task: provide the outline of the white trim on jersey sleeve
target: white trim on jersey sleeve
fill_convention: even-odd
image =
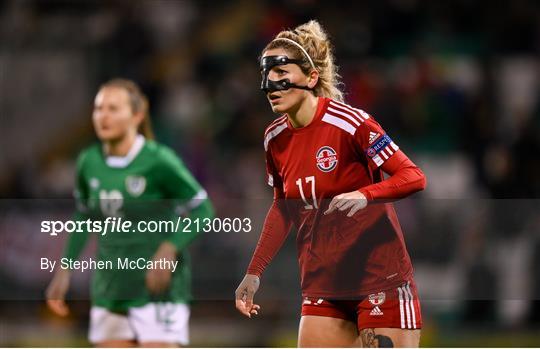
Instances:
[[[360,122],[355,119],[355,118],[344,112],[338,110],[330,106],[327,108],[327,112],[328,111],[335,115],[336,114],[346,117],[347,119],[351,121],[357,126],[361,125],[360,124]]]
[[[399,150],[399,146],[398,146],[392,141],[386,146],[381,150],[380,149],[379,153],[372,157],[372,159],[376,166],[379,167],[383,165],[385,161],[389,159],[393,154]]]
[[[175,210],[175,213],[180,216],[186,214],[196,208],[200,206],[208,197],[208,196],[207,192],[203,189],[201,189],[186,203],[182,205],[178,205]]]
[[[355,135],[357,129],[370,118],[369,114],[360,109],[354,108],[348,105],[331,100],[322,119],[325,122],[333,125],[347,132],[352,135]]]
[[[364,111],[346,104],[331,100],[322,119],[322,121],[337,127],[354,136],[356,133],[369,118],[370,120],[370,115]],[[380,134],[378,133],[369,132],[371,137],[375,135],[371,142],[375,144],[371,145],[373,156],[367,156],[372,159],[373,163],[378,167],[382,166],[399,148],[385,133]],[[372,147],[382,140],[388,142],[376,147]],[[366,141],[370,144],[369,140]],[[380,137],[384,137],[384,140]]]
[[[377,167],[380,167],[384,162],[384,160],[378,155],[376,155],[372,158]]]
[[[356,127],[355,127],[351,124],[345,120],[341,118],[325,113],[322,119],[325,122],[335,126],[351,134],[352,135],[354,135],[356,131]]]
[[[283,121],[283,123],[281,123],[270,131],[265,135],[264,144],[265,151],[268,151],[268,147],[270,140],[277,136],[279,134],[288,127],[286,121]]]
[[[362,122],[364,122],[368,119],[370,118],[369,114],[362,110],[357,108],[355,108],[347,104],[331,101],[330,104],[331,105],[335,107],[353,114],[354,115]]]

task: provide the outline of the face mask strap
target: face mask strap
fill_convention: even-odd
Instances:
[[[266,93],[271,92],[286,90],[293,88],[301,89],[306,90],[314,90],[306,86],[301,86],[291,83],[289,79],[284,79],[275,81],[268,78],[268,74],[272,68],[277,66],[289,64],[295,64],[300,66],[304,61],[297,59],[291,59],[284,55],[280,55],[278,56],[268,56],[262,57],[260,63],[260,67],[262,74],[262,78],[261,85],[260,89]]]

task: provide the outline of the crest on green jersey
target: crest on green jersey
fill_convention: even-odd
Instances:
[[[145,177],[141,176],[127,176],[125,181],[126,185],[126,189],[128,193],[135,197],[140,196],[144,191],[146,187],[146,181]]]
[[[96,177],[92,177],[89,182],[89,184],[90,188],[94,190],[98,189],[99,185],[100,185],[100,181]]]

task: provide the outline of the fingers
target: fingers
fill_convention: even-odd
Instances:
[[[258,311],[260,310],[260,306],[256,304],[253,304],[253,299],[255,291],[248,287],[238,288],[235,294],[236,299],[235,300],[236,308],[244,315],[250,318],[253,315],[258,315]]]
[[[250,313],[254,315],[258,315],[258,310],[260,310],[260,306],[256,304],[254,304],[251,309],[250,312]]]
[[[334,211],[339,207],[337,206],[339,202],[342,197],[342,195],[336,195],[331,201],[328,208],[324,213],[326,215]]]
[[[337,210],[341,211],[345,211],[351,207],[355,204],[355,200],[353,199],[347,199],[346,195],[342,194],[335,196],[331,201],[328,209],[323,213],[326,215],[333,212]]]
[[[358,203],[354,205],[353,206],[347,215],[347,217],[351,217],[358,211],[362,208],[362,207],[361,203]]]
[[[244,301],[240,299],[236,299],[235,302],[236,307],[239,312],[248,317],[250,317],[249,311],[247,309],[245,305],[245,301]]]
[[[350,210],[347,216],[351,217],[357,212],[365,207],[366,207],[367,202],[364,196],[357,197],[356,193],[346,193],[335,196],[331,201],[328,208],[323,214],[326,215],[335,211],[338,210],[343,212],[344,211]]]
[[[355,205],[357,200],[349,199],[347,200],[341,200],[342,202],[342,204],[338,207],[339,211],[344,211],[354,206]]]
[[[258,315],[258,311],[260,310],[260,306],[256,304],[252,304],[251,308],[247,306],[245,301],[237,299],[236,300],[236,307],[238,311],[247,317],[251,318],[252,315]]]
[[[362,193],[362,198],[355,200],[355,204],[353,205],[351,209],[347,215],[348,217],[352,217],[355,213],[362,209],[364,209],[367,205],[367,200],[363,194]]]
[[[52,299],[48,299],[47,301],[47,305],[50,310],[57,315],[63,317],[67,316],[69,313],[69,309],[66,304],[64,300]]]
[[[236,306],[237,310],[247,317],[251,318],[252,315],[258,315],[258,313],[261,308],[260,306],[256,304],[252,304],[251,306],[247,306],[246,301],[240,299],[236,299],[235,304],[236,302]]]

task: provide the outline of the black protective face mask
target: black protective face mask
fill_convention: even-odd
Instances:
[[[293,88],[308,90],[314,90],[306,86],[299,86],[291,83],[289,79],[284,79],[276,81],[268,79],[268,75],[270,71],[273,67],[282,65],[291,64],[295,64],[300,65],[304,61],[296,59],[291,59],[284,55],[280,55],[276,56],[266,56],[261,58],[260,65],[260,69],[262,73],[262,78],[261,85],[260,89],[266,93],[271,92],[286,90]]]

